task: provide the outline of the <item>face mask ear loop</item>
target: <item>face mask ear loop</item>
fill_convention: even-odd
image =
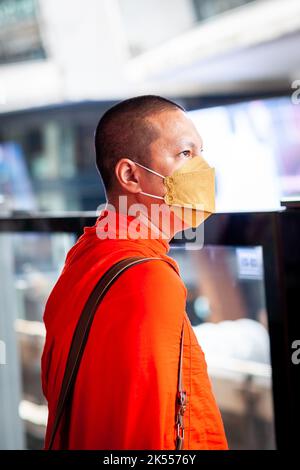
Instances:
[[[141,164],[133,160],[133,162],[142,167],[148,171],[149,171],[158,176],[164,179],[166,177],[153,170],[148,168]]]
[[[140,194],[146,195],[152,197],[159,199],[165,200],[164,199],[164,197],[158,196],[143,192],[140,192]]]

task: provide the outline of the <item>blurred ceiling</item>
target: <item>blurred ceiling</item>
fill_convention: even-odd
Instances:
[[[253,0],[241,5],[242,1],[228,1],[239,6],[217,14],[210,13],[205,20],[197,16],[195,7],[200,5],[203,11],[214,5],[216,10],[223,4],[218,0],[163,0],[140,1],[142,0],[72,0],[72,9],[68,0],[0,0],[0,112],[10,110],[61,102],[101,99],[120,99],[127,96],[148,93],[156,93],[187,96],[218,92],[248,92],[256,90],[273,90],[291,87],[292,82],[300,77],[300,0]]]
[[[296,0],[288,0],[284,2],[276,0],[252,2],[234,10],[222,14],[215,18],[211,18],[195,27],[190,31],[171,40],[159,47],[131,60],[127,65],[127,75],[145,85],[145,90],[158,87],[162,90],[169,90],[173,93],[184,93],[191,94],[205,92],[236,90],[274,89],[291,86],[292,81],[300,78],[300,2]]]

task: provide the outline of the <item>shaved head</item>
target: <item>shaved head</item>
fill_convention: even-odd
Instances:
[[[115,178],[114,171],[116,163],[123,157],[131,158],[143,164],[149,163],[150,155],[150,144],[160,137],[160,132],[153,122],[149,117],[164,111],[178,109],[185,111],[183,107],[170,100],[159,96],[151,95],[144,95],[125,100],[111,107],[101,118],[96,128],[95,135],[96,165],[104,184],[106,192],[111,191],[114,186]]]

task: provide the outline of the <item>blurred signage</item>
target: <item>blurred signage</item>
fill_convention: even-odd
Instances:
[[[38,5],[36,0],[0,0],[0,64],[12,63],[21,61],[45,58],[45,52],[42,43],[39,29],[38,18]]]
[[[239,279],[257,279],[261,280],[263,276],[262,247],[246,248],[241,247],[236,249],[237,260],[238,268],[238,275]]]

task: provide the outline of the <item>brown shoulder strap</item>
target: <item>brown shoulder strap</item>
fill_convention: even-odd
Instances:
[[[113,265],[100,279],[94,288],[87,301],[84,307],[74,332],[68,357],[60,392],[54,421],[49,442],[47,449],[51,450],[66,406],[67,402],[71,395],[85,347],[93,320],[98,307],[104,296],[113,283],[125,270],[134,265],[150,260],[162,260],[168,262],[171,267],[177,272],[172,263],[165,259],[158,257],[152,257],[148,258],[142,257],[131,257],[122,260]]]
[[[176,450],[183,449],[184,441],[184,422],[183,417],[186,409],[187,399],[187,393],[183,390],[182,381],[183,383],[182,376],[182,367],[183,355],[184,333],[184,322],[183,322],[181,334],[180,355],[179,362],[178,383],[176,405],[177,403],[176,416]]]

